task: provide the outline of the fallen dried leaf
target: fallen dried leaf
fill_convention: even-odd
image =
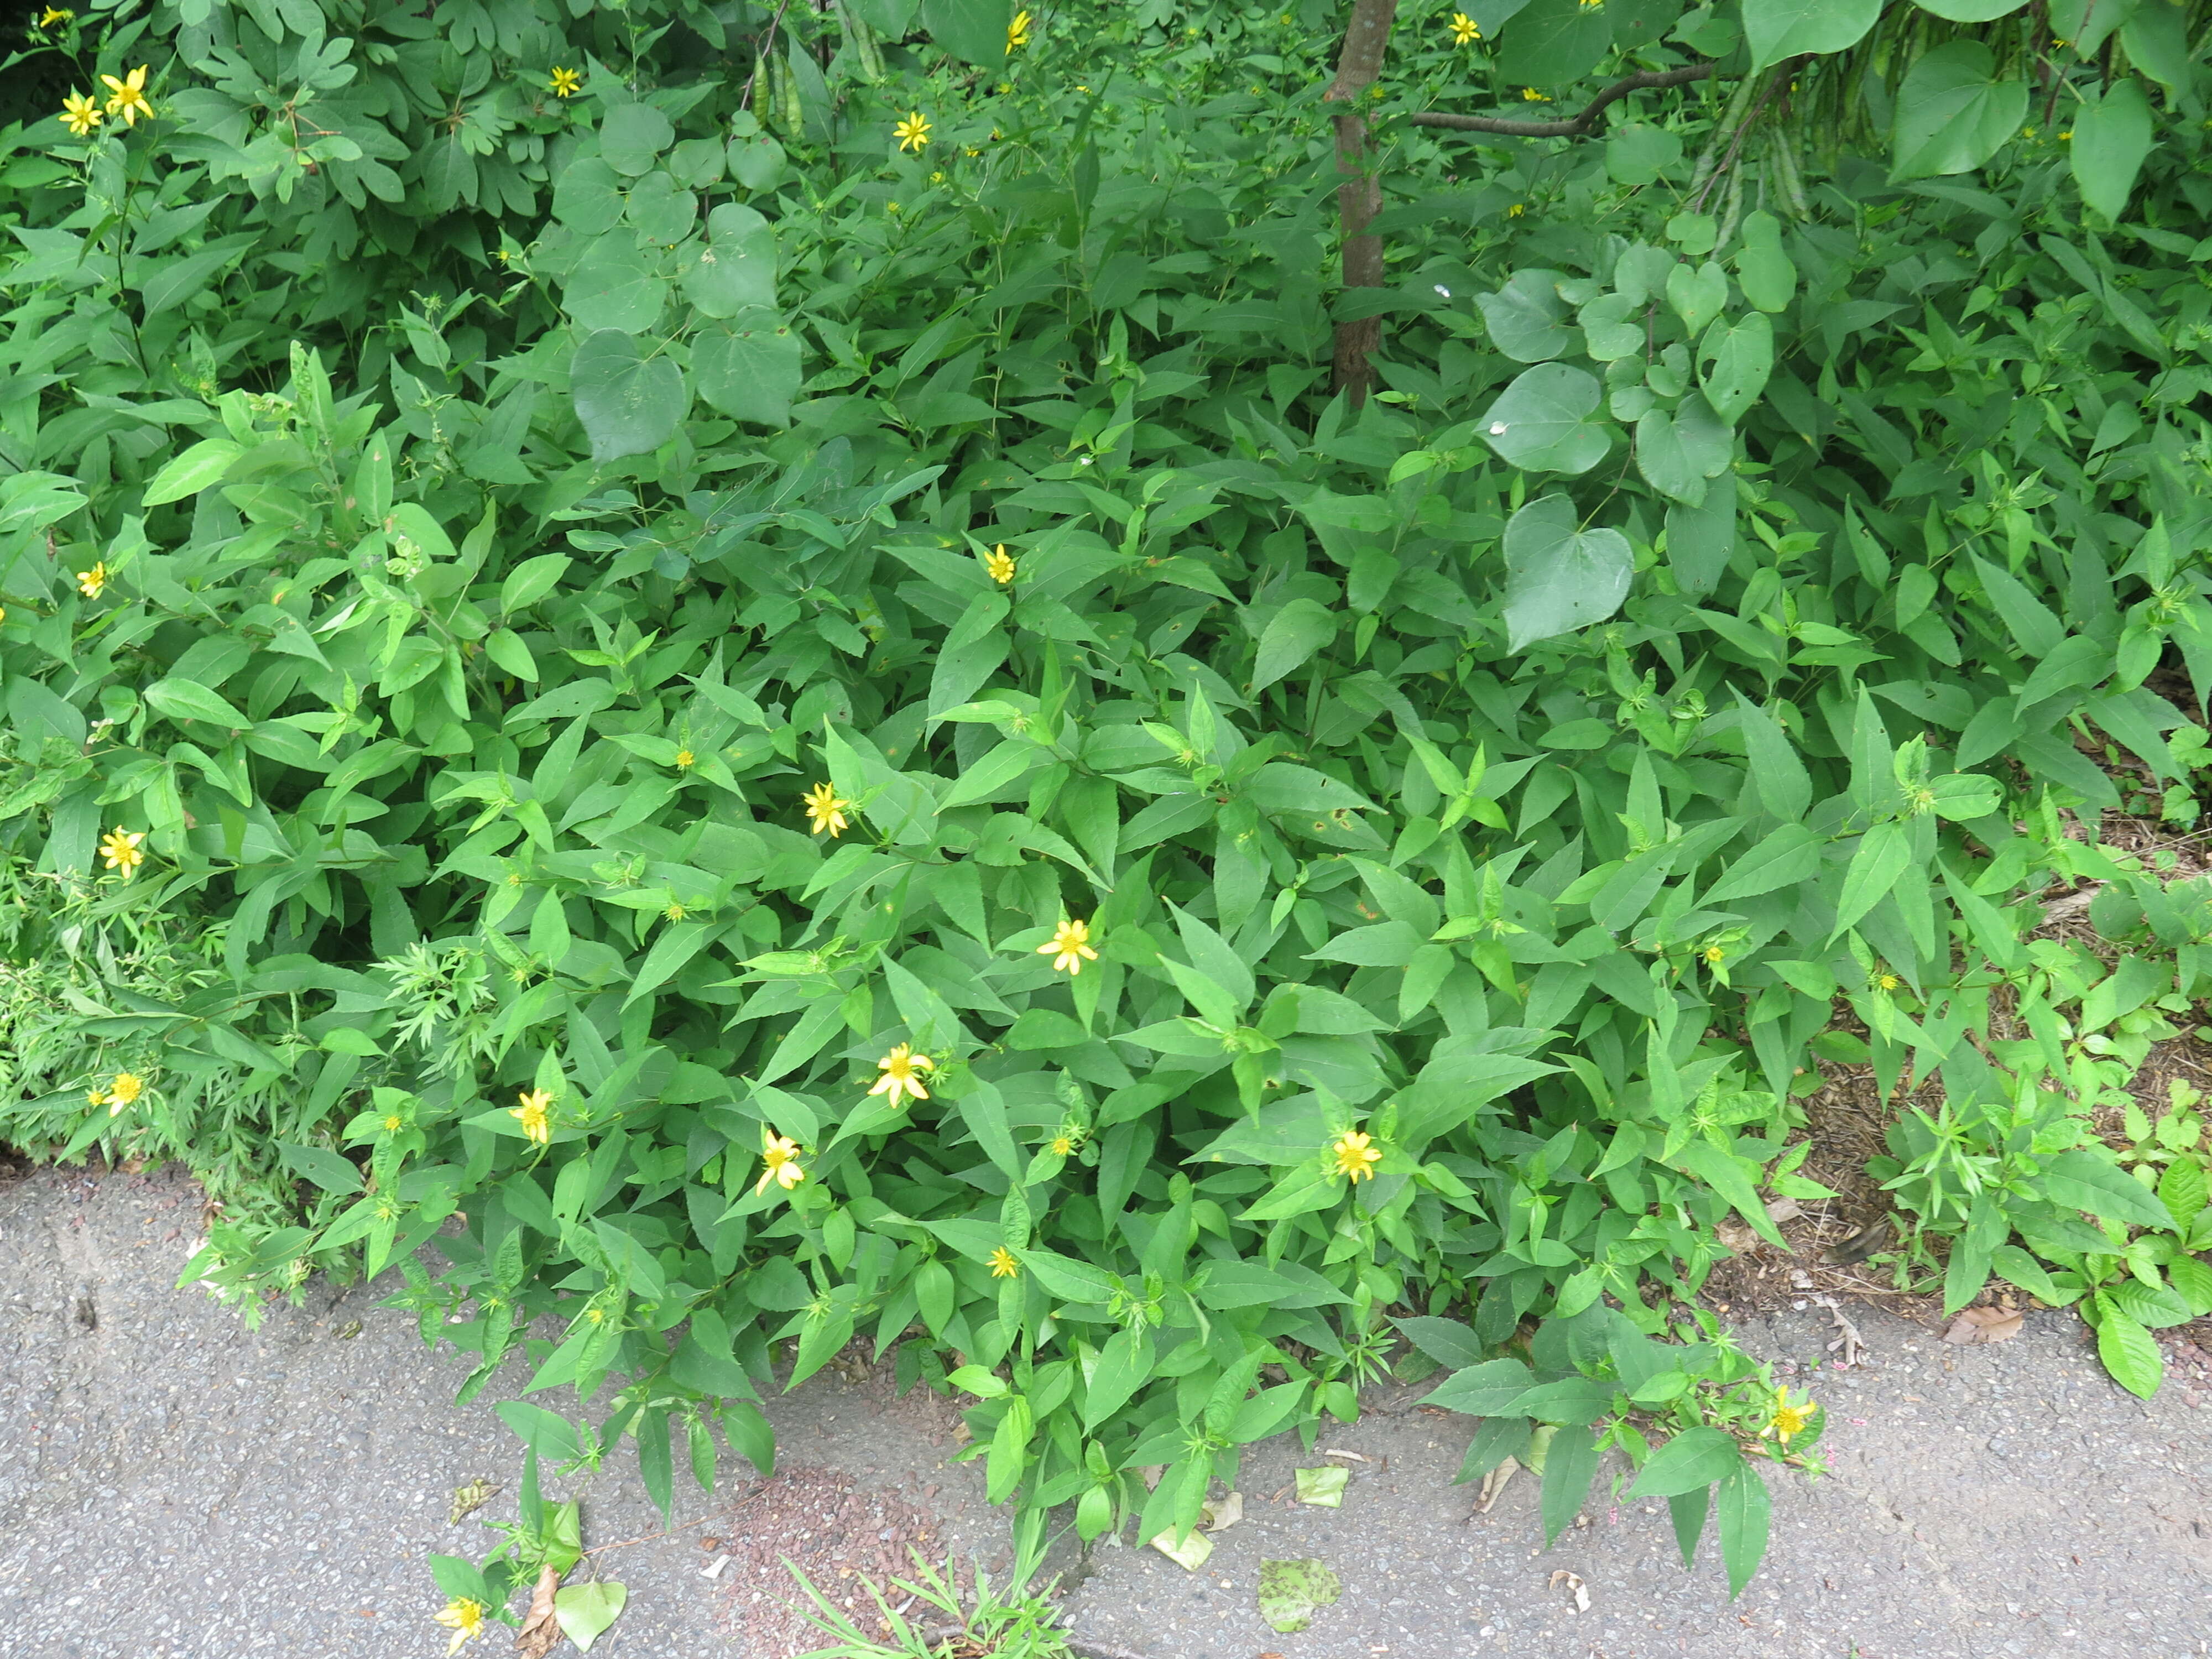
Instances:
[[[1770,1200],[1765,1207],[1770,1220],[1777,1224],[1801,1218],[1803,1213],[1802,1206],[1794,1198],[1782,1197]]]
[[[1209,1532],[1218,1533],[1238,1523],[1243,1518],[1243,1499],[1241,1492],[1232,1492],[1219,1498],[1208,1500],[1201,1508],[1201,1525]]]
[[[1212,1540],[1204,1532],[1195,1529],[1179,1543],[1171,1528],[1149,1540],[1152,1547],[1188,1571],[1195,1572],[1206,1564],[1214,1548]]]
[[[1257,1597],[1262,1619],[1273,1628],[1282,1633],[1294,1633],[1307,1627],[1315,1611],[1337,1601],[1341,1594],[1341,1582],[1322,1560],[1310,1559],[1294,1560],[1262,1559]]]
[[[515,1641],[516,1650],[526,1659],[541,1659],[563,1639],[556,1611],[556,1596],[562,1583],[562,1571],[550,1562],[543,1566],[532,1595],[529,1609]]]
[[[1370,1463],[1376,1461],[1364,1455],[1350,1449],[1324,1449],[1322,1455],[1326,1457],[1339,1458],[1363,1463]]]
[[[1556,1570],[1550,1575],[1549,1586],[1556,1589],[1564,1583],[1571,1592],[1577,1612],[1586,1612],[1590,1605],[1590,1598],[1584,1582],[1577,1574],[1564,1570]]]
[[[1942,1340],[1954,1346],[1970,1346],[2004,1341],[2020,1334],[2025,1316],[2020,1311],[2008,1311],[1995,1307],[1978,1307],[1964,1310],[1944,1333]]]
[[[1312,1468],[1299,1468],[1294,1471],[1297,1503],[1307,1506],[1338,1508],[1341,1506],[1350,1472],[1340,1466]]]
[[[1486,1514],[1502,1494],[1514,1475],[1522,1467],[1516,1458],[1509,1455],[1496,1468],[1484,1476],[1475,1510],[1476,1515]]]

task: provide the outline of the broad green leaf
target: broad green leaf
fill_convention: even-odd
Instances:
[[[667,116],[651,105],[640,102],[617,103],[605,111],[599,133],[601,155],[616,173],[634,177],[650,173],[658,157],[674,142],[674,129]]]
[[[1506,82],[1536,87],[1560,86],[1580,79],[1595,68],[1612,47],[1612,22],[1604,7],[1588,5],[1584,0],[1530,0],[1500,34],[1497,72]]]
[[[2125,1313],[2107,1296],[2100,1292],[2095,1299],[2098,1352],[2107,1370],[2120,1385],[2142,1398],[2150,1399],[2157,1391],[2163,1376],[2162,1355],[2157,1341],[2144,1327]]]
[[[1007,31],[1015,10],[1012,0],[921,0],[921,21],[934,45],[958,60],[994,70],[1006,59]]]
[[[1596,1472],[1599,1455],[1596,1436],[1589,1426],[1579,1425],[1563,1425],[1553,1438],[1544,1465],[1540,1498],[1540,1507],[1547,1547],[1571,1525],[1588,1497]]]
[[[2086,1212],[2099,1218],[2159,1230],[2172,1226],[2170,1213],[2151,1190],[2118,1166],[2109,1152],[2081,1147],[2056,1155],[2043,1170],[2039,1180],[2044,1196],[2063,1207]]]
[[[726,204],[715,208],[708,216],[706,241],[683,279],[686,297],[704,316],[732,319],[750,307],[774,307],[776,302],[776,242],[773,227],[756,210],[740,204]]]
[[[1478,1416],[1498,1415],[1529,1388],[1533,1377],[1525,1362],[1508,1358],[1476,1364],[1460,1370],[1425,1398],[1422,1403]]]
[[[1655,407],[1639,418],[1635,429],[1634,450],[1638,472],[1663,495],[1693,507],[1703,503],[1709,483],[1701,471],[1692,465],[1670,412]]]
[[[593,459],[601,463],[653,451],[672,437],[689,405],[689,395],[681,371],[657,340],[650,357],[641,350],[639,342],[628,332],[611,328],[595,331],[579,345],[571,371],[571,386],[576,413],[591,441]]]
[[[1803,881],[1819,872],[1824,840],[1803,826],[1794,823],[1783,825],[1730,862],[1725,874],[1703,896],[1709,905],[1754,896]]]
[[[1249,690],[1255,693],[1279,681],[1304,664],[1336,635],[1338,615],[1316,600],[1302,598],[1291,599],[1269,620],[1261,637]]]
[[[1748,410],[1765,387],[1773,368],[1774,351],[1772,324],[1764,313],[1753,313],[1725,328],[1708,331],[1700,350],[1705,396],[1722,422],[1731,423]]]
[[[1392,1322],[1421,1352],[1447,1367],[1465,1368],[1483,1363],[1483,1346],[1469,1328],[1458,1321],[1424,1316],[1406,1316]]]
[[[166,463],[148,484],[142,500],[149,507],[179,500],[204,489],[221,481],[232,465],[246,453],[244,447],[228,439],[206,439],[194,444]]]
[[[801,343],[798,335],[774,312],[757,308],[738,313],[724,327],[705,329],[693,341],[692,364],[702,397],[725,414],[757,425],[780,428],[789,423],[791,403],[797,394],[802,377]]]
[[[1709,259],[1695,267],[1685,261],[1674,265],[1667,276],[1666,291],[1668,307],[1680,320],[1686,333],[1694,339],[1724,310],[1728,298],[1728,279],[1723,267]]]
[[[2108,219],[2118,220],[2123,214],[2142,165],[2154,144],[2154,130],[2149,104],[2139,82],[2129,77],[2114,82],[2100,97],[2085,100],[2073,114],[2069,161],[2086,205]]]
[[[1911,839],[1905,826],[1894,821],[1876,823],[1861,837],[1846,872],[1833,930],[1837,937],[1853,926],[1891,893],[1911,859]]]
[[[2009,15],[2024,9],[2028,0],[1915,0],[1920,9],[1948,21],[1966,22],[1983,22]]]
[[[565,1585],[556,1592],[554,1600],[556,1618],[563,1634],[580,1650],[586,1650],[617,1620],[627,1603],[626,1586],[616,1581],[593,1580],[580,1584]]]
[[[1935,47],[1917,57],[1898,91],[1893,179],[1901,180],[1966,172],[1982,166],[2018,131],[2027,112],[2028,88],[2025,80],[1996,80],[1996,60],[1990,48],[1978,40],[1956,40]]]
[[[1564,274],[1553,270],[1527,269],[1516,271],[1498,292],[1474,295],[1475,305],[1483,313],[1492,340],[1501,352],[1520,362],[1538,363],[1559,357],[1575,345],[1576,330],[1565,322],[1566,307],[1557,289]]]
[[[1608,428],[1589,419],[1600,405],[1603,389],[1597,380],[1581,369],[1547,362],[1525,371],[1504,390],[1480,419],[1481,430],[1492,448],[1510,463],[1534,471],[1552,471],[1571,476],[1586,471],[1603,459],[1612,443]]]
[[[659,270],[659,256],[638,248],[634,231],[620,229],[605,234],[594,242],[563,284],[563,307],[573,320],[585,330],[616,329],[636,334],[650,331],[661,316],[669,284]]]
[[[1743,0],[1743,27],[1754,73],[1796,54],[1828,54],[1842,52],[1855,45],[1870,29],[1881,10],[1881,0]]]
[[[1517,651],[1537,641],[1563,634],[1611,617],[1626,597],[1633,569],[1633,556],[1626,538],[1614,529],[1579,529],[1574,504],[1566,495],[1544,496],[1522,507],[1508,523],[1503,540],[1507,568],[1504,613],[1509,630],[1509,649]]]
[[[203,721],[213,726],[238,729],[248,728],[253,722],[216,692],[189,679],[169,678],[149,686],[143,693],[145,702],[155,711],[173,720]]]
[[[1716,1491],[1720,1547],[1733,1597],[1739,1595],[1755,1573],[1767,1548],[1772,1502],[1762,1475],[1756,1466],[1740,1460]]]
[[[1698,1426],[1680,1431],[1657,1450],[1638,1473],[1628,1495],[1632,1498],[1671,1497],[1710,1486],[1741,1466],[1744,1457],[1735,1439],[1721,1429]]]

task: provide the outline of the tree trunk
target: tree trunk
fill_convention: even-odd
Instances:
[[[1378,79],[1398,0],[1356,0],[1335,76],[1324,100],[1346,106],[1334,115],[1337,167],[1342,180],[1337,194],[1343,234],[1342,277],[1346,289],[1383,286],[1384,266],[1382,240],[1366,229],[1381,207],[1380,182],[1372,167],[1373,150],[1369,128],[1357,111],[1358,101]],[[1357,408],[1364,404],[1374,379],[1369,356],[1380,343],[1380,318],[1367,318],[1337,323],[1334,347],[1334,386]]]

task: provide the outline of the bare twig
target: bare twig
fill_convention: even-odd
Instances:
[[[1632,91],[1680,85],[1711,77],[1717,69],[1716,64],[1707,63],[1668,71],[1639,72],[1625,77],[1603,90],[1578,115],[1562,120],[1538,121],[1464,115],[1439,112],[1419,112],[1411,118],[1417,126],[1506,134],[1522,137],[1579,137],[1589,131],[1604,108]]]

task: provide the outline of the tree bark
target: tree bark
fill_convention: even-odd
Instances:
[[[1342,279],[1346,290],[1383,286],[1384,267],[1382,240],[1367,230],[1382,205],[1379,179],[1374,171],[1371,135],[1356,105],[1378,78],[1399,0],[1356,0],[1335,75],[1324,100],[1345,106],[1334,114],[1337,168],[1341,180],[1337,194],[1343,235]],[[1380,318],[1365,318],[1337,323],[1334,347],[1334,385],[1357,408],[1364,404],[1374,379],[1370,356],[1380,342]]]

